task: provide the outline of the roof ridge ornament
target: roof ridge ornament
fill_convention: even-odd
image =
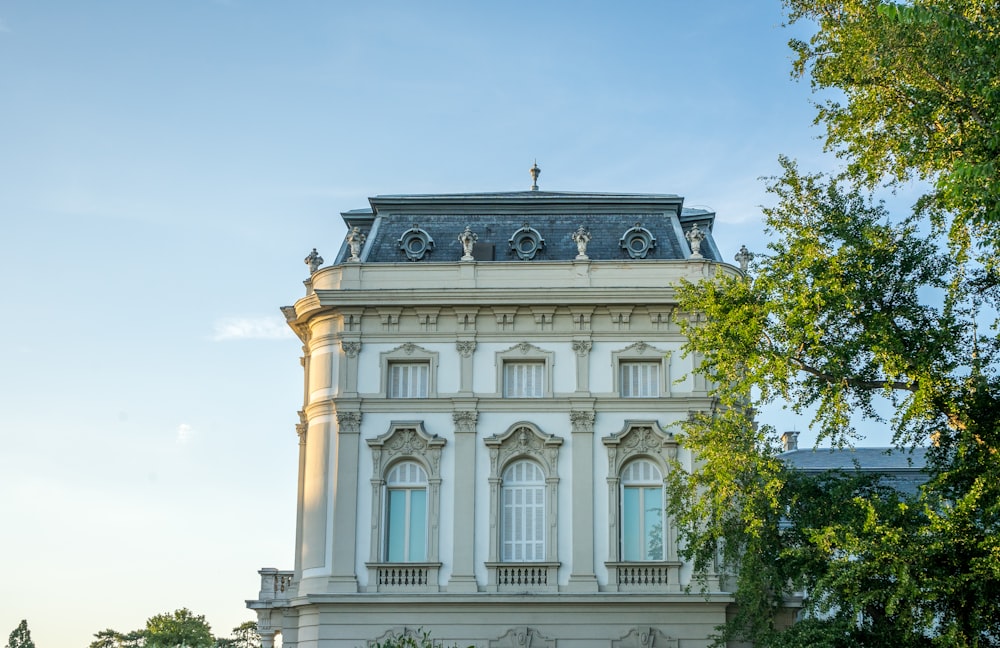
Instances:
[[[532,191],[538,191],[539,189],[537,182],[539,176],[541,171],[537,164],[537,158],[534,162],[533,166],[529,171],[532,177],[533,181],[531,188]]]

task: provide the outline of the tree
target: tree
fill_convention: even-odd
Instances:
[[[261,644],[260,638],[257,629],[257,623],[251,620],[243,623],[232,629],[232,637],[218,639],[216,644],[217,648],[260,648]]]
[[[687,555],[703,570],[714,560],[721,541],[721,561],[736,573],[738,612],[720,638],[748,638],[761,646],[808,645],[1000,646],[1000,614],[993,600],[1000,584],[1000,386],[996,375],[998,340],[980,327],[983,304],[996,307],[995,286],[983,291],[981,277],[928,233],[932,229],[918,214],[895,219],[863,191],[864,180],[801,174],[793,162],[783,159],[784,174],[768,186],[778,203],[763,212],[773,239],[767,255],[758,256],[748,276],[723,276],[679,289],[680,311],[702,314],[682,321],[687,350],[705,357],[700,369],[715,384],[716,411],[686,423],[684,441],[704,463],[698,472],[673,471],[669,490]],[[857,422],[891,424],[899,447],[929,442],[930,480],[917,498],[907,498],[855,476],[806,477],[792,472],[779,461],[774,429],[753,424],[752,408],[779,400],[798,412],[813,411],[820,438],[842,445],[859,437]],[[804,586],[810,622],[782,634],[772,619],[786,596]]]
[[[935,217],[940,225],[951,223],[952,244],[962,249],[973,244],[969,232],[988,243],[983,256],[991,262],[1000,237],[1000,90],[1000,4],[982,0],[916,0],[900,5],[882,0],[785,0],[789,22],[814,21],[819,28],[809,41],[794,40],[790,43],[797,56],[793,74],[810,80],[815,90],[834,90],[834,96],[820,105],[816,121],[827,127],[826,147],[848,160],[851,172],[871,187],[886,180],[927,179],[935,184],[917,206]]]
[[[114,630],[109,628],[95,634],[95,641],[91,642],[88,648],[142,648],[145,640],[145,630],[138,630],[123,634]]]
[[[182,608],[170,613],[158,614],[148,619],[144,628],[126,633],[122,633],[109,628],[95,634],[95,639],[88,648],[214,648],[216,641],[204,616],[193,614],[188,608]],[[234,644],[240,647],[244,644]]]
[[[211,648],[216,644],[210,628],[203,615],[195,615],[185,607],[171,613],[156,615],[146,621],[146,648]]]
[[[35,648],[35,645],[31,638],[26,619],[22,620],[16,628],[10,633],[7,648]]]
[[[703,469],[690,475],[674,470],[669,490],[687,555],[704,569],[718,556],[737,574],[739,611],[719,636],[751,638],[761,645],[1000,646],[1000,612],[992,599],[1000,588],[1000,391],[996,313],[1000,303],[1000,4],[981,0],[914,0],[901,4],[877,0],[784,0],[789,22],[810,21],[818,28],[810,39],[790,42],[797,56],[792,72],[824,94],[815,121],[826,128],[826,146],[847,163],[835,179],[800,173],[793,163],[783,159],[784,174],[769,185],[778,203],[764,212],[772,242],[747,275],[685,285],[680,292],[681,310],[701,313],[681,323],[690,339],[685,349],[705,357],[701,370],[715,382],[716,410],[687,423],[684,442],[702,458]],[[851,474],[808,478],[791,472],[778,459],[774,429],[753,424],[754,407],[780,400],[797,412],[812,411],[820,439],[846,445],[861,436],[856,425],[889,424],[898,448],[928,443],[929,480],[917,498],[907,498]],[[867,192],[915,179],[929,183],[909,216],[893,217]],[[787,593],[805,587],[806,620],[781,633],[773,618]]]

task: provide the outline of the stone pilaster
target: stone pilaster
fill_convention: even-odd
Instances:
[[[592,410],[575,410],[570,411],[570,418],[572,434],[572,466],[574,481],[572,496],[572,567],[567,590],[574,592],[598,592],[598,585],[594,569],[595,560],[594,549],[594,485],[593,478],[594,470],[593,441],[595,414]]]
[[[474,372],[473,358],[477,343],[473,340],[460,340],[456,342],[456,348],[460,356],[460,383],[459,392],[463,395],[471,395],[473,391],[473,370]]]
[[[479,591],[475,575],[475,500],[477,480],[475,466],[476,437],[478,414],[475,410],[461,410],[453,412],[453,419],[455,427],[455,462],[454,515],[453,570],[446,588],[448,592],[469,593]]]
[[[576,392],[580,394],[589,392],[589,382],[590,352],[592,348],[592,342],[588,339],[574,339],[572,342],[572,348],[576,356]]]
[[[362,415],[356,411],[337,411],[337,429],[333,454],[335,464],[332,471],[334,484],[333,521],[337,542],[333,542],[332,555],[332,572],[329,582],[329,592],[334,593],[357,593],[357,581],[355,570],[357,507],[357,467],[359,459],[360,426]]]

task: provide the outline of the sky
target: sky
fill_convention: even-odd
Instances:
[[[769,202],[760,177],[778,173],[778,154],[788,154],[812,171],[835,165],[823,152],[808,83],[792,80],[789,38],[808,35],[808,25],[785,28],[779,0],[486,3],[203,0],[0,0],[0,341],[0,563],[6,584],[0,590],[0,641],[24,618],[39,648],[87,646],[100,629],[134,630],[153,615],[185,607],[205,616],[220,637],[251,616],[243,601],[257,597],[259,567],[292,568],[301,348],[277,310],[303,296],[310,248],[332,260],[346,232],[338,213],[365,206],[373,194],[527,191],[536,159],[541,190],[672,193],[717,212],[715,239],[728,260],[740,249],[764,250],[760,205]],[[769,421],[786,430],[791,418]]]

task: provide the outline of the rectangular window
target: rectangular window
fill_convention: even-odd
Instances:
[[[656,397],[660,395],[660,372],[662,366],[660,362],[620,362],[620,393],[623,398],[643,398]]]
[[[545,362],[504,362],[503,368],[504,376],[504,396],[510,398],[542,398],[544,394],[544,376]]]
[[[423,362],[410,362],[408,363],[390,363],[387,389],[386,391],[389,398],[428,398],[429,363]]]

